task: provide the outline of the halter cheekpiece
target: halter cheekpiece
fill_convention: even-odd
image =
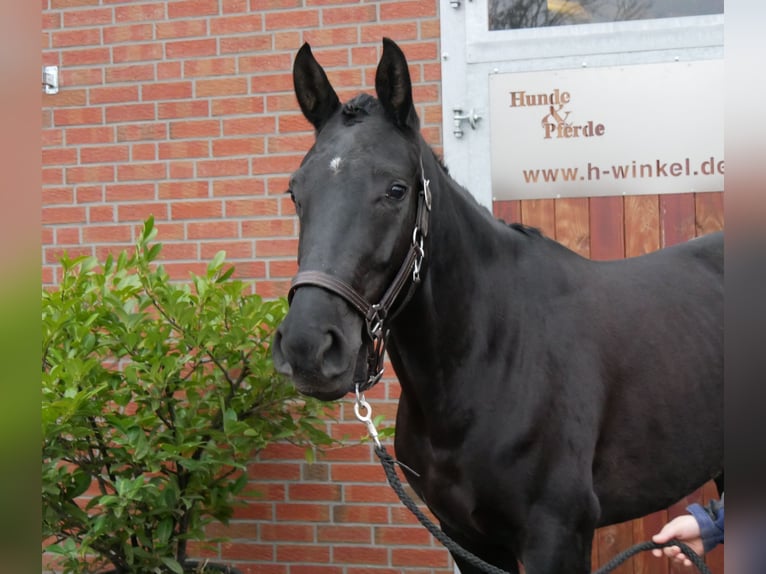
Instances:
[[[304,285],[309,285],[321,287],[343,298],[360,313],[364,320],[369,338],[367,357],[367,380],[356,383],[357,392],[363,392],[376,384],[382,378],[386,343],[389,332],[387,321],[391,319],[391,310],[399,295],[411,276],[413,286],[420,282],[420,272],[425,255],[424,240],[428,233],[431,202],[430,180],[426,178],[421,157],[420,164],[422,188],[419,192],[417,213],[410,246],[406,256],[396,275],[378,303],[372,304],[345,281],[321,271],[299,271],[292,280],[287,302],[291,302],[297,288]]]

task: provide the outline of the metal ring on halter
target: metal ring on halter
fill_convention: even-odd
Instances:
[[[354,412],[357,419],[366,425],[369,434],[377,447],[381,447],[378,432],[372,420],[372,411],[371,407],[365,398],[363,393],[359,389],[358,383],[355,388],[356,398],[354,405]],[[361,414],[361,409],[364,409],[365,414]]]

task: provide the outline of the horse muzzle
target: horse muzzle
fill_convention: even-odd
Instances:
[[[278,372],[291,378],[299,392],[326,401],[335,400],[354,390],[359,370],[366,370],[366,348],[362,341],[363,319],[344,300],[317,287],[306,286],[292,299],[290,310],[275,334],[272,347],[272,354],[275,367]]]

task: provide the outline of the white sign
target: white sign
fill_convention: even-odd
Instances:
[[[724,84],[723,59],[712,60],[490,75],[490,108],[492,192],[496,199],[515,199],[721,191],[724,187]]]

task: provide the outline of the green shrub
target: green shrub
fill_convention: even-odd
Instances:
[[[57,289],[42,291],[43,342],[42,384],[42,513],[44,550],[57,556],[66,572],[91,572],[110,567],[118,572],[182,572],[189,540],[206,540],[205,526],[212,521],[227,523],[247,482],[246,465],[258,451],[274,441],[288,441],[305,446],[310,457],[315,446],[332,443],[325,430],[323,405],[298,396],[292,385],[273,370],[269,346],[273,331],[288,310],[284,298],[268,302],[251,293],[243,282],[231,279],[233,268],[224,269],[224,253],[217,254],[202,277],[193,277],[192,285],[171,282],[163,267],[155,262],[162,244],[152,242],[157,232],[149,218],[134,251],[98,263],[94,258],[62,259],[63,276]]]

